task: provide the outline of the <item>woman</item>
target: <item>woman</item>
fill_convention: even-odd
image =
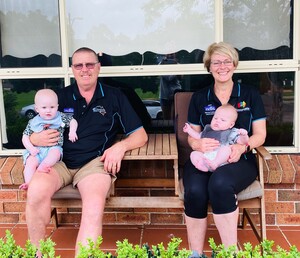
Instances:
[[[247,130],[250,137],[247,145],[235,144],[231,146],[232,151],[228,160],[229,164],[219,167],[212,173],[203,172],[194,167],[189,159],[184,168],[183,179],[185,193],[184,197],[185,215],[189,244],[190,248],[193,252],[192,257],[201,257],[203,249],[207,227],[207,213],[208,201],[211,204],[215,223],[221,238],[222,243],[227,247],[233,245],[237,245],[237,227],[239,211],[237,200],[237,194],[251,184],[256,178],[258,173],[255,157],[251,150],[263,144],[266,136],[266,117],[262,100],[259,93],[255,88],[234,82],[232,78],[234,72],[237,67],[239,59],[237,51],[230,45],[223,42],[211,44],[203,56],[204,66],[212,75],[214,79],[214,84],[193,94],[189,108],[188,121],[192,128],[200,133],[206,124],[210,124],[212,118],[216,109],[222,105],[228,103],[234,106],[238,112],[238,118],[235,124],[237,128],[243,128]],[[204,152],[212,151],[221,145],[218,141],[210,138],[195,139],[189,136],[188,141],[193,150]]]

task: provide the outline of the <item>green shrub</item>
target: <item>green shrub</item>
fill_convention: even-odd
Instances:
[[[130,244],[126,238],[125,240],[116,242],[116,256],[110,253],[101,250],[101,245],[103,241],[102,237],[99,237],[95,243],[88,238],[88,245],[84,246],[79,243],[79,253],[77,258],[171,258],[175,257],[182,258],[187,258],[191,253],[191,251],[179,248],[182,241],[181,239],[175,237],[170,240],[166,248],[163,243],[150,246],[146,244],[142,246]],[[261,243],[253,247],[251,243],[248,242],[243,245],[243,250],[236,251],[236,247],[234,246],[225,249],[223,244],[217,245],[214,240],[215,239],[210,238],[209,243],[212,250],[212,258],[300,258],[300,253],[295,246],[291,246],[289,251],[285,250],[279,246],[274,247],[274,241],[269,240],[265,240]],[[23,248],[17,245],[10,231],[7,229],[5,238],[0,240],[0,258],[34,258],[37,248],[28,240]],[[48,239],[40,241],[40,250],[44,258],[58,258],[61,256],[55,256],[55,244],[49,237]]]
[[[213,253],[212,257],[217,258],[300,258],[300,253],[295,246],[291,246],[289,251],[287,251],[280,247],[281,246],[274,247],[274,241],[270,240],[263,240],[260,244],[253,247],[251,243],[248,242],[243,244],[243,250],[236,251],[236,247],[234,246],[225,249],[223,244],[217,245],[215,244],[214,239],[210,238],[209,243]]]
[[[6,230],[6,236],[4,239],[0,239],[0,258],[34,258],[37,250],[37,249],[28,239],[25,245],[25,249],[17,245],[12,234],[9,230]],[[42,240],[40,241],[41,251],[42,255],[43,253],[43,258],[59,258],[59,256],[55,256],[55,250],[54,248],[55,244],[49,237],[46,241]]]
[[[116,252],[117,256],[113,256],[113,255],[109,253],[105,253],[101,250],[100,246],[103,241],[102,237],[99,237],[95,243],[88,238],[88,244],[86,247],[79,243],[79,251],[78,258],[117,258],[115,257],[122,258],[148,258],[152,257],[159,258],[174,258],[172,257],[184,258],[188,257],[191,252],[185,249],[179,250],[179,246],[182,241],[180,238],[172,238],[168,244],[166,249],[163,243],[156,245],[151,248],[146,244],[141,247],[137,245],[130,244],[126,238],[122,241],[116,241]]]

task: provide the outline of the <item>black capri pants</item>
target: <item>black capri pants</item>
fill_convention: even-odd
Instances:
[[[256,159],[254,154],[250,153],[246,155],[243,155],[238,162],[224,165],[218,168],[213,172],[203,172],[195,168],[189,159],[185,165],[183,174],[184,194],[184,200],[185,214],[190,217],[195,218],[207,218],[208,203],[210,202],[214,214],[226,214],[235,211],[238,205],[236,195],[250,185],[256,178],[258,174],[258,169],[256,163]]]

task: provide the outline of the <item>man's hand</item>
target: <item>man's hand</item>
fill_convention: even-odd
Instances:
[[[105,150],[101,158],[100,159],[101,162],[104,162],[104,171],[105,171],[114,175],[120,171],[121,166],[121,162],[127,150],[131,150],[142,146],[147,142],[148,138],[147,134],[143,127],[142,127],[137,130],[121,141],[118,142],[109,148]]]
[[[121,166],[121,162],[124,156],[126,149],[123,147],[122,142],[118,142],[109,148],[105,150],[103,154],[100,159],[100,161],[104,162],[104,171],[105,171],[114,175],[120,171]]]
[[[58,144],[59,137],[59,133],[57,130],[51,129],[47,129],[49,130],[44,130],[38,133],[34,133],[30,136],[30,140],[33,145],[38,146],[54,146]]]

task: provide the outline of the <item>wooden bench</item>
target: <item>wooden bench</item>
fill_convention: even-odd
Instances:
[[[117,179],[116,183],[118,187],[134,187],[137,185],[141,185],[144,187],[167,187],[175,189],[175,196],[115,196],[115,187],[113,184],[106,203],[106,208],[154,208],[152,207],[161,208],[183,208],[183,201],[178,196],[180,193],[178,181],[178,157],[176,137],[175,134],[148,134],[149,140],[145,145],[139,148],[126,152],[123,160],[171,160],[173,163],[174,175],[174,179],[147,178],[139,179]],[[53,216],[55,225],[58,226],[57,208],[81,208],[81,199],[79,191],[70,185],[68,185],[54,194],[51,205],[52,210],[51,217]],[[123,139],[119,136],[119,140]]]

